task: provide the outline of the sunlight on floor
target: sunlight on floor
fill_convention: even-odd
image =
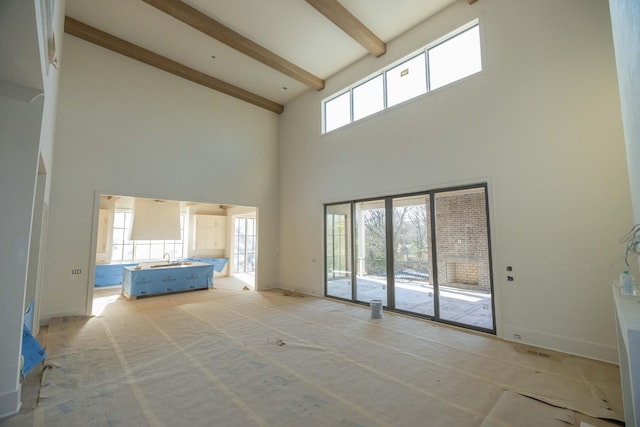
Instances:
[[[471,294],[467,293],[460,293],[441,290],[440,293],[441,297],[449,298],[454,299],[470,302],[478,302],[482,300],[482,298],[474,297]]]
[[[255,275],[251,273],[234,273],[233,278],[239,280],[243,282],[251,289],[255,289]]]
[[[401,289],[406,289],[411,290],[416,292],[427,293],[432,293],[433,291],[433,287],[419,286],[408,284],[404,284],[397,282],[396,281],[395,286],[395,287]]]
[[[101,296],[94,297],[93,301],[92,312],[92,316],[99,316],[104,310],[108,305],[114,302],[119,298],[120,294],[118,293],[113,295]]]
[[[455,290],[449,289],[442,287],[440,290],[441,297],[449,298],[464,301],[475,303],[481,301],[487,295],[478,294],[466,290],[460,292]],[[433,293],[433,289],[431,286],[427,287],[407,284],[403,284],[396,282],[395,287],[401,289],[405,289],[420,293],[431,294]]]

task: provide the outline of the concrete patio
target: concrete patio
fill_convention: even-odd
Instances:
[[[484,329],[493,330],[493,323],[491,293],[471,290],[449,284],[439,286],[440,319]],[[433,317],[434,313],[434,293],[433,286],[429,283],[396,278],[395,290],[396,309]],[[362,302],[369,302],[374,299],[381,299],[385,308],[387,305],[387,291],[386,278],[374,276],[358,276],[356,282],[356,300]],[[351,300],[351,282],[349,278],[341,278],[328,281],[327,290],[327,295]]]

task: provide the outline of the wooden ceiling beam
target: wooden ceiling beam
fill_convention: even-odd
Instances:
[[[299,67],[229,28],[180,0],[142,0],[146,3],[158,9],[240,52],[314,89],[319,90],[323,89],[325,84],[324,80]]]
[[[203,73],[160,55],[83,23],[67,16],[65,20],[65,32],[69,34],[162,70],[217,91],[279,114],[285,110],[282,105]]]
[[[386,44],[380,39],[367,27],[362,23],[336,0],[305,0],[314,8],[365,48],[376,57],[383,55],[386,51]]]

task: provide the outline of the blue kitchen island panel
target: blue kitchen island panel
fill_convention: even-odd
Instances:
[[[207,289],[213,287],[213,273],[214,267],[210,264],[198,262],[174,266],[164,266],[155,268],[149,267],[127,267],[124,269],[123,282],[123,294],[129,298],[135,298],[141,296],[152,295],[198,289]]]
[[[123,268],[130,266],[136,266],[138,263],[123,263],[119,264],[99,264],[95,266],[94,287],[100,287],[120,285],[122,284],[123,276]]]

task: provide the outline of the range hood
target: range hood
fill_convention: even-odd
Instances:
[[[180,240],[180,202],[172,201],[136,198],[134,202],[133,217],[133,221],[130,240]]]

